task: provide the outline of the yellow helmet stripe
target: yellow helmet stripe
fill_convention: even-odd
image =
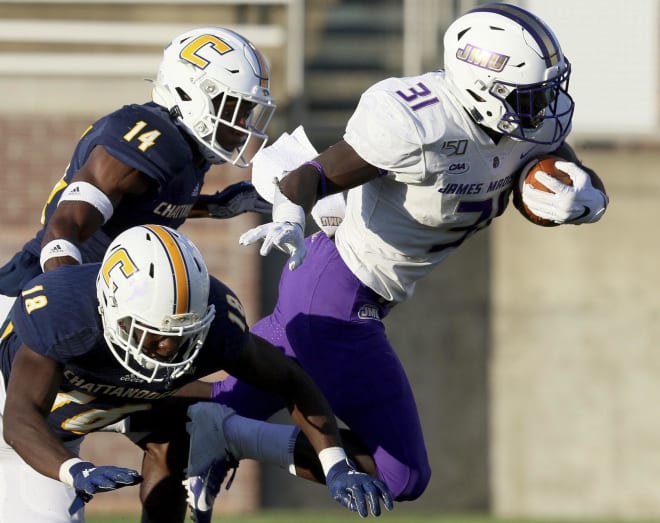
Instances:
[[[175,301],[173,314],[183,314],[189,312],[189,298],[190,294],[188,273],[185,258],[178,244],[175,240],[171,232],[163,227],[156,225],[145,225],[161,242],[164,247],[168,257],[174,278],[174,294]]]

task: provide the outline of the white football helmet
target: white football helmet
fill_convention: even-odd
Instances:
[[[148,382],[160,382],[174,379],[189,371],[204,342],[215,313],[214,307],[208,305],[209,279],[207,268],[199,251],[186,236],[167,227],[155,225],[145,225],[130,228],[119,235],[108,247],[97,278],[97,294],[105,338],[113,355],[128,371]],[[181,337],[178,351],[166,362],[149,356],[142,349],[148,334],[171,337]]]
[[[263,55],[253,44],[240,35],[228,29],[215,27],[201,27],[175,37],[165,49],[152,93],[153,101],[169,110],[170,113],[201,146],[202,152],[211,163],[229,163],[245,168],[250,164],[251,158],[267,142],[266,130],[276,108],[269,86],[269,68]],[[219,143],[220,134],[223,130],[221,126],[226,126],[231,129],[231,143]]]
[[[444,39],[444,65],[447,79],[462,104],[477,123],[498,133],[534,143],[556,143],[569,131],[574,108],[573,101],[567,92],[570,73],[570,64],[563,54],[556,37],[550,28],[536,16],[518,6],[501,3],[494,3],[476,7],[454,21],[446,31]]]

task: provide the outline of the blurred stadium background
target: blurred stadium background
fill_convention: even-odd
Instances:
[[[562,518],[660,519],[660,270],[660,243],[655,225],[660,216],[659,79],[659,0],[529,0],[516,2],[533,10],[551,24],[574,68],[571,91],[577,103],[572,141],[584,161],[598,171],[607,187],[612,201],[606,217],[594,226],[542,229],[529,224],[513,208],[421,284],[413,301],[394,309],[386,322],[416,391],[435,475],[423,499],[397,507],[397,513],[478,512],[501,517]],[[0,177],[2,188],[0,262],[6,260],[37,230],[44,200],[63,172],[78,137],[90,122],[123,104],[148,101],[151,87],[143,79],[154,77],[162,48],[172,36],[197,25],[224,25],[241,31],[263,50],[271,63],[273,90],[280,107],[271,128],[272,138],[302,123],[319,151],[338,139],[361,91],[381,78],[442,68],[442,32],[456,16],[479,2],[460,0],[253,0],[16,0],[0,2]],[[230,221],[189,221],[182,229],[196,240],[214,273],[239,293],[253,322],[272,307],[282,257],[260,258],[254,248],[238,247],[237,237],[257,220],[243,215]],[[232,489],[221,496],[220,514],[245,514],[264,508],[312,509],[333,507],[325,489],[290,477],[282,471],[243,462]],[[92,435],[82,452],[95,460],[139,467],[140,454],[119,436]],[[97,496],[89,508],[90,514],[139,511],[135,488]],[[207,189],[213,190],[248,176],[249,172],[217,167],[208,177]]]

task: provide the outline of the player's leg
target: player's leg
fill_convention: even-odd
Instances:
[[[359,332],[351,332],[351,324],[338,322],[331,325],[325,322],[319,327],[318,322],[312,322],[310,332],[324,335],[314,337],[314,344],[301,344],[297,351],[300,361],[326,396],[334,412],[369,450],[373,457],[379,477],[385,481],[395,498],[400,501],[418,498],[425,489],[430,478],[430,469],[420,421],[414,397],[403,368],[381,329],[361,327]],[[333,338],[332,333],[343,333]]]
[[[185,521],[186,511],[186,492],[182,483],[185,478],[185,468],[187,464],[189,439],[186,431],[187,407],[195,401],[188,398],[171,398],[156,405],[148,411],[133,414],[128,419],[126,436],[139,446],[144,451],[141,472],[144,480],[140,485],[140,499],[143,505],[141,523],[181,523]]]
[[[143,506],[141,523],[184,523],[187,508],[185,488],[181,485],[185,477],[184,472],[187,461],[187,438],[184,439],[176,439],[164,442],[158,441],[144,442],[144,454],[141,472],[145,480],[140,486],[140,498]]]
[[[307,239],[307,256],[304,264],[293,272],[284,269],[280,283],[278,303],[273,313],[256,324],[251,331],[270,341],[299,362],[314,379],[326,396],[336,414],[357,435],[356,442],[362,441],[373,455],[380,477],[386,481],[394,496],[401,500],[417,498],[429,483],[430,471],[419,418],[413,395],[403,368],[388,340],[381,320],[388,311],[375,294],[359,282],[342,261],[333,242],[321,234]],[[273,412],[273,398],[230,378],[215,387],[214,400],[230,406],[242,415],[263,419]],[[304,477],[319,477],[315,456],[301,445],[296,451],[295,461],[298,472]],[[372,465],[362,447],[356,443],[355,450],[362,467],[367,471]]]
[[[386,335],[382,319],[389,312],[377,295],[359,282],[342,261],[333,243],[323,235],[317,235],[308,245],[308,253],[304,264],[294,271],[284,271],[280,285],[280,295],[274,316],[281,326],[280,332],[287,333],[282,342],[288,353],[294,353],[298,361],[313,378],[328,399],[334,412],[371,451],[380,477],[386,482],[397,500],[415,499],[424,491],[430,478],[430,468],[415,400],[405,372]]]
[[[0,522],[40,523],[78,523],[84,521],[84,510],[80,511],[73,516],[69,516],[69,508],[75,497],[74,490],[60,482],[42,475],[26,464],[14,450],[0,436]],[[4,410],[5,396],[5,390],[3,381],[0,375],[0,413]],[[3,418],[0,414],[0,433],[1,435]],[[78,446],[77,442],[74,449]]]

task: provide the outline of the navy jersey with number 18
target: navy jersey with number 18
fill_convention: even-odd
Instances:
[[[223,369],[226,362],[238,357],[245,348],[249,336],[242,306],[233,292],[216,278],[210,277],[209,303],[214,305],[216,313],[205,342],[190,372],[170,381],[149,383],[136,376],[123,367],[110,351],[105,340],[96,295],[96,279],[100,263],[71,266],[64,266],[32,279],[16,301],[11,314],[12,324],[0,342],[0,367],[4,383],[8,383],[15,354],[22,345],[61,364],[63,368],[63,377],[59,391],[48,419],[50,426],[61,439],[66,440],[103,428],[133,413],[149,410],[153,404],[170,396],[185,384]]]

